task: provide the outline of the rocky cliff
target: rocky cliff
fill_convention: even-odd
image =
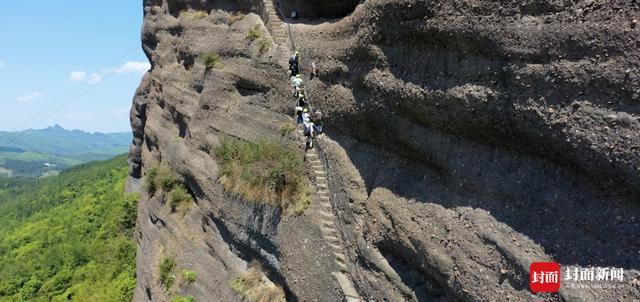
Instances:
[[[199,301],[241,301],[230,282],[250,270],[248,263],[260,263],[264,282],[282,288],[289,301],[526,301],[534,299],[553,301],[631,301],[640,299],[640,120],[640,2],[624,0],[597,1],[369,0],[358,1],[272,0],[145,0],[142,42],[152,66],[135,95],[131,113],[134,140],[130,150],[130,187],[142,191],[138,222],[138,283],[135,301],[167,301],[176,295],[191,295]],[[220,164],[212,152],[224,135],[246,141],[281,140],[280,125],[291,122],[292,101],[287,76],[287,60],[292,48],[301,50],[304,68],[315,62],[320,66],[317,79],[305,77],[313,105],[325,113],[326,133],[305,157],[305,170],[314,188],[312,204],[302,215],[290,215],[273,205],[246,201],[224,190],[218,179]],[[535,295],[529,291],[529,265],[536,261],[555,261],[565,268],[611,267],[624,269],[624,280],[608,288],[561,288],[560,293]],[[156,163],[167,164],[195,201],[186,211],[172,211],[161,194],[151,195],[140,187]],[[175,271],[192,270],[199,276],[194,283],[179,280],[173,286],[162,285],[159,266],[167,258],[175,259]],[[296,11],[299,19],[282,18]]]

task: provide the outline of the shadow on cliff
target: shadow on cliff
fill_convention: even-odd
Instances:
[[[398,196],[419,202],[439,204],[446,208],[468,207],[485,209],[493,217],[532,239],[562,264],[575,264],[583,266],[611,266],[636,269],[640,267],[639,249],[640,219],[640,205],[631,198],[620,199],[608,192],[594,192],[590,187],[588,181],[572,172],[542,160],[515,153],[496,147],[468,144],[461,139],[453,137],[443,139],[431,138],[432,148],[441,154],[435,165],[431,165],[390,154],[362,141],[358,141],[343,135],[331,136],[343,147],[365,181],[368,193],[379,187],[388,189]]]
[[[342,128],[343,133],[332,136],[345,150],[363,177],[369,194],[377,187],[383,187],[404,198],[439,204],[447,208],[468,207],[483,209],[516,231],[531,238],[562,264],[611,266],[640,269],[640,205],[638,201],[637,175],[629,174],[630,168],[610,161],[606,152],[590,148],[584,143],[572,147],[564,127],[551,125],[539,116],[525,114],[517,109],[530,99],[550,101],[533,104],[545,111],[549,106],[576,107],[562,100],[584,99],[610,110],[636,112],[638,108],[627,102],[621,102],[617,91],[629,94],[621,85],[626,85],[603,78],[586,85],[557,76],[555,82],[541,74],[520,74],[530,64],[556,64],[555,59],[537,52],[526,55],[511,56],[508,49],[487,37],[471,37],[461,32],[404,32],[383,32],[398,29],[391,26],[380,26],[378,36],[395,38],[393,43],[404,46],[360,47],[342,58],[346,71],[326,74],[321,79],[327,86],[341,85],[353,91],[356,113],[335,109],[326,120],[328,134]],[[601,50],[584,46],[578,43],[560,46],[563,56],[575,61],[600,54]],[[449,90],[467,86],[478,88],[480,96],[466,97],[476,92],[462,90],[461,94],[450,94]],[[327,89],[315,96],[318,103],[343,96],[334,95]],[[413,41],[400,41],[398,36],[415,34]],[[366,45],[377,43],[375,35]],[[416,25],[405,19],[407,27]],[[488,96],[492,101],[481,103]],[[386,75],[376,70],[390,71]],[[423,95],[420,89],[432,93]]]

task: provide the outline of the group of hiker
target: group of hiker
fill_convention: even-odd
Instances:
[[[293,92],[294,99],[296,100],[295,113],[297,124],[302,124],[304,128],[304,134],[307,139],[306,142],[306,148],[309,149],[313,148],[313,139],[316,135],[321,134],[323,130],[322,117],[322,112],[311,108],[307,92],[305,90],[304,82],[300,73],[300,53],[296,50],[289,60],[290,80]],[[316,74],[317,65],[313,62],[311,68],[311,80]]]

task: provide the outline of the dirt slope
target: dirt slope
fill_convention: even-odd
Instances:
[[[283,287],[290,301],[338,301],[342,299],[384,301],[526,301],[536,298],[527,288],[530,262],[553,260],[565,267],[624,267],[625,279],[617,289],[577,289],[564,286],[559,294],[537,296],[542,300],[629,301],[640,298],[640,203],[640,120],[640,4],[634,1],[420,1],[404,0],[328,1],[282,1],[280,6],[258,1],[222,1],[146,0],[142,44],[153,66],[140,85],[132,109],[133,144],[130,153],[132,190],[139,189],[149,166],[158,161],[167,163],[198,201],[185,215],[171,212],[159,198],[144,193],[140,205],[137,301],[166,301],[178,294],[191,294],[200,301],[240,300],[228,283],[247,269],[248,261],[261,261],[269,280]],[[253,141],[263,138],[279,139],[279,125],[290,120],[291,101],[287,84],[286,63],[292,44],[302,52],[304,68],[314,61],[320,65],[320,78],[307,80],[314,106],[326,113],[327,132],[306,167],[317,191],[311,208],[303,216],[285,216],[277,208],[245,202],[225,192],[217,180],[218,165],[210,152],[223,134]],[[167,291],[158,282],[158,263],[166,256],[176,256],[178,269],[196,269],[199,279],[193,284],[180,283]],[[214,52],[221,56],[215,67],[206,69],[203,57]],[[277,20],[279,6],[288,17],[295,10],[303,19]],[[258,24],[260,38],[250,41],[246,34]],[[269,49],[260,50],[261,40],[271,41]]]

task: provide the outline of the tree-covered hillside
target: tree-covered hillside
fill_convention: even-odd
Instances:
[[[124,195],[124,184],[127,173],[126,156],[119,156],[111,160],[81,165],[70,169],[57,176],[43,179],[22,180],[0,179],[0,273],[0,301],[130,301],[135,284],[135,244],[131,236],[135,225],[137,197]]]

